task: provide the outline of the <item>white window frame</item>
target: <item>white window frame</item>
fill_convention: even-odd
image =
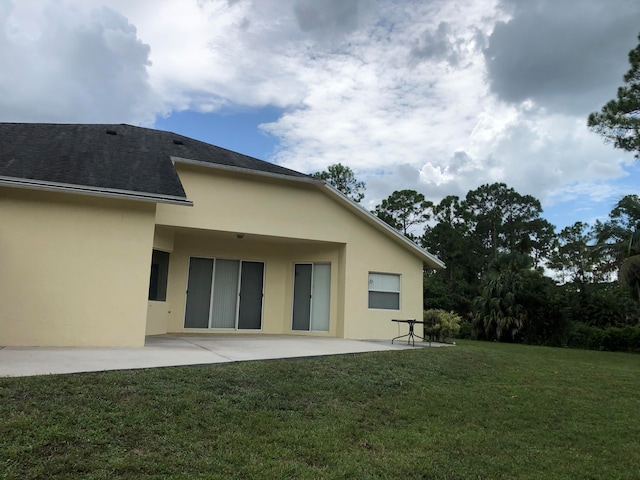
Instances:
[[[399,311],[401,308],[401,301],[402,279],[401,274],[384,272],[376,272],[372,271],[368,273],[368,286],[367,301],[369,309],[388,310]],[[371,299],[370,292],[391,293],[397,293],[398,297],[398,308],[388,308],[376,306],[371,306]],[[397,277],[398,290],[375,290],[371,289],[373,281],[370,275],[376,275],[393,277]]]

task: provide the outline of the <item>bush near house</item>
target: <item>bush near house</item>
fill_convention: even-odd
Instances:
[[[423,312],[424,328],[424,338],[431,341],[444,342],[449,338],[455,337],[460,332],[460,327],[461,317],[454,312],[441,309],[428,309]]]

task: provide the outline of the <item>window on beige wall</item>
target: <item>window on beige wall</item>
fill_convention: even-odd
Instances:
[[[378,273],[369,272],[368,299],[368,306],[372,309],[379,309],[400,310],[400,275],[396,274]]]
[[[169,253],[154,249],[152,255],[151,272],[149,290],[149,300],[156,301],[166,301],[169,260]]]

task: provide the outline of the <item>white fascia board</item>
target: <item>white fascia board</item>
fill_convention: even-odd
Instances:
[[[155,203],[160,203],[173,204],[187,206],[193,206],[192,202],[186,198],[142,192],[107,188],[103,188],[70,184],[11,177],[0,176],[0,186],[46,191],[62,192],[66,193],[101,197],[116,198]]]

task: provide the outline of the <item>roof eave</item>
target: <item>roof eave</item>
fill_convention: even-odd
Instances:
[[[311,184],[321,184],[325,181],[308,176],[298,176],[275,173],[234,166],[224,165],[178,157],[170,156],[171,160],[176,163],[180,163],[190,165],[198,166],[213,169],[261,176]]]
[[[382,230],[403,246],[421,258],[432,268],[446,268],[446,265],[439,258],[417,245],[399,232],[374,215],[356,202],[351,199],[334,187],[323,181],[323,187],[358,214],[365,217],[369,222],[374,224],[378,228]]]
[[[160,195],[152,193],[115,189],[94,187],[88,186],[44,181],[14,177],[0,176],[0,186],[46,191],[64,192],[65,193],[132,200],[137,201],[172,204],[187,206],[193,206],[192,202],[186,198],[167,195]]]

